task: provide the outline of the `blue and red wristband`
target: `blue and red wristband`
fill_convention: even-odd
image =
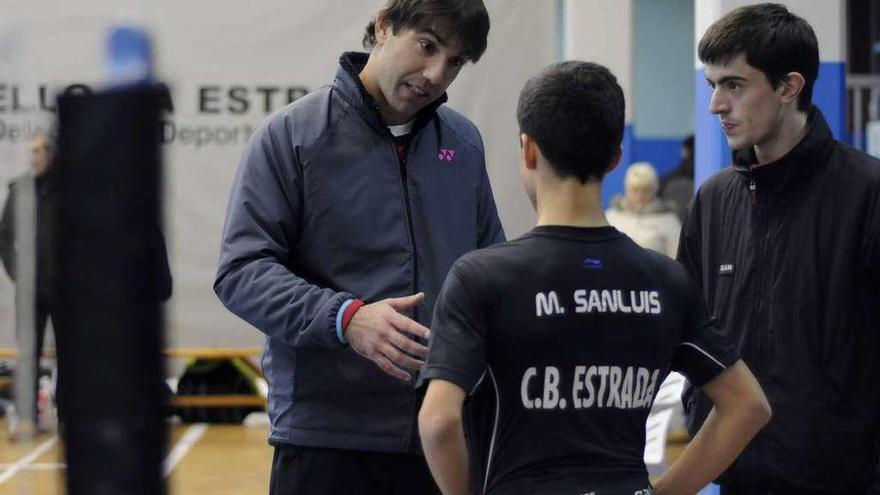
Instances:
[[[358,310],[366,304],[362,299],[349,299],[342,304],[337,314],[336,325],[336,336],[340,343],[344,344],[348,343],[344,336],[344,332],[353,317]]]

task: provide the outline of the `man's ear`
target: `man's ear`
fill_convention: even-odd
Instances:
[[[522,159],[526,169],[535,170],[537,166],[537,144],[532,137],[524,133],[520,135],[521,151]]]
[[[623,149],[622,145],[617,148],[615,152],[612,156],[607,168],[605,174],[606,175],[612,172],[620,163],[622,156]]]
[[[376,44],[384,44],[389,36],[389,32],[391,29],[391,23],[387,21],[381,16],[377,16],[374,28],[375,32]]]
[[[782,90],[781,94],[782,102],[787,103],[797,100],[805,85],[805,78],[798,72],[789,72],[783,79],[780,86]]]

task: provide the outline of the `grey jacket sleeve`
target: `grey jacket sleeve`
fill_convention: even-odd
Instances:
[[[485,164],[482,169],[482,176],[479,201],[478,206],[478,247],[480,248],[503,242],[506,240],[502,224],[498,215],[493,193]]]
[[[228,309],[273,339],[279,340],[295,347],[342,347],[335,334],[336,316],[342,303],[353,296],[347,293],[319,287],[291,271],[293,250],[299,238],[301,227],[302,197],[301,170],[286,123],[276,121],[259,129],[247,145],[230,196],[221,245],[221,255],[213,290]]]

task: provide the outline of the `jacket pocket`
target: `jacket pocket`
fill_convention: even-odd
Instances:
[[[377,365],[350,349],[310,349],[297,354],[296,384],[293,402],[293,427],[304,430],[357,433],[370,436],[403,438],[414,418],[415,391],[411,385],[386,375]]]

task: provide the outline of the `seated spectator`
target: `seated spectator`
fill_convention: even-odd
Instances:
[[[606,212],[607,219],[610,224],[633,239],[636,243],[645,248],[654,250],[672,257],[676,255],[681,224],[677,215],[668,203],[657,197],[659,182],[654,166],[647,162],[639,162],[631,165],[626,172],[624,184],[626,194],[613,198],[611,207]]]

